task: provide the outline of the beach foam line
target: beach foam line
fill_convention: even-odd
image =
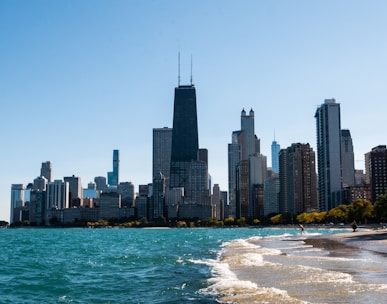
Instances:
[[[223,303],[264,303],[269,300],[270,300],[272,304],[274,299],[276,303],[306,303],[301,301],[293,299],[288,295],[286,291],[276,288],[271,288],[258,286],[257,284],[248,280],[239,280],[235,273],[230,270],[229,264],[218,260],[211,260],[210,259],[197,261],[193,260],[194,263],[202,263],[211,266],[212,277],[207,280],[208,286],[199,290],[198,293],[205,295],[215,296],[218,297],[218,302]],[[246,257],[251,260],[254,260],[251,255]]]

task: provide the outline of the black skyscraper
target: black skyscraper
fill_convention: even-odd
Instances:
[[[198,142],[197,107],[196,109],[196,93],[194,85],[187,85],[181,86],[179,85],[175,90],[172,141],[171,163],[170,178],[170,188],[179,187],[184,187],[187,192],[189,188],[189,167],[192,161],[197,160],[197,155],[199,147]]]

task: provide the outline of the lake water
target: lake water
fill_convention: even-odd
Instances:
[[[344,232],[349,230],[307,229],[308,236],[300,236],[296,228],[281,229],[271,228],[256,229],[240,228],[236,229],[0,229],[0,303],[366,303],[384,303],[387,296],[387,255],[320,242],[305,242],[307,237],[329,233]]]

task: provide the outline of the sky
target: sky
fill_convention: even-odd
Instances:
[[[120,150],[120,181],[131,181],[138,191],[138,185],[152,182],[152,128],[172,127],[174,89],[178,84],[178,52],[180,56],[181,84],[189,84],[191,75],[191,55],[193,82],[196,88],[200,148],[207,148],[209,153],[209,170],[213,184],[219,184],[222,190],[227,191],[227,147],[233,131],[240,129],[240,114],[242,109],[255,111],[255,133],[261,140],[261,150],[271,167],[271,143],[275,139],[284,149],[294,143],[309,143],[316,152],[315,110],[327,99],[335,98],[341,108],[341,127],[350,130],[354,144],[356,169],[364,169],[364,154],[376,146],[386,144],[385,127],[387,104],[387,38],[386,1],[326,0],[305,1],[171,0],[106,1],[96,0],[3,0],[0,4],[0,220],[9,221],[11,184],[27,184],[40,175],[41,162],[52,161],[54,180],[73,175],[81,177],[84,189],[97,176],[106,176],[112,169],[113,149]]]

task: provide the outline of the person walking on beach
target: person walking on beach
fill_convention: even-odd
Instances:
[[[304,229],[303,225],[299,223],[298,225],[299,225],[300,230],[300,234],[304,234]]]
[[[358,227],[358,226],[355,220],[352,222],[352,227],[354,233]]]

